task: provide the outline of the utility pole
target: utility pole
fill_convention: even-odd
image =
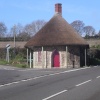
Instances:
[[[14,42],[14,57],[16,54],[15,55],[16,52],[16,25],[14,25],[13,30]]]

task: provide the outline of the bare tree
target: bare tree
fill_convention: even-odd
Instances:
[[[13,37],[11,33],[7,33],[5,36],[6,38]]]
[[[96,35],[95,28],[91,34],[91,36],[95,36]]]
[[[17,38],[19,38],[21,40],[25,41],[30,39],[30,35],[29,34],[25,32],[22,32],[18,34]]]
[[[7,36],[14,37],[16,34],[16,37],[19,41],[19,39],[26,40],[27,40],[37,32],[47,23],[43,20],[36,20],[38,21],[34,21],[30,24],[28,24],[23,27],[20,23],[16,25],[13,26],[10,30],[9,34],[7,34]]]
[[[47,23],[43,20],[36,20],[38,21],[32,22],[33,27],[34,25],[35,27],[34,32],[36,33],[37,32]]]
[[[36,20],[38,21],[34,21],[30,24],[27,24],[24,28],[24,32],[30,34],[28,35],[32,36],[40,30],[46,23],[44,20]]]
[[[22,33],[24,28],[19,22],[16,26],[16,28],[17,34],[21,33],[21,31]]]
[[[71,23],[71,25],[75,30],[76,30],[78,34],[82,35],[84,26],[84,23],[82,21],[78,20],[74,21]]]
[[[84,32],[86,35],[87,36],[94,36],[95,34],[95,29],[91,26],[85,26],[84,28]]]
[[[4,37],[7,30],[7,29],[6,25],[2,22],[0,22],[0,37]]]
[[[100,29],[98,33],[99,39],[100,37]]]
[[[19,33],[23,32],[23,27],[19,22],[16,26],[15,24],[11,29],[9,34],[11,35],[9,36],[14,36],[15,33],[16,37],[20,34]]]
[[[31,24],[27,24],[24,28],[24,32],[28,34],[29,36],[33,36],[31,35],[35,33],[33,33],[34,28],[33,30],[34,26],[33,28]]]

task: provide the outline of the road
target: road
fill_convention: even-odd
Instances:
[[[100,100],[100,68],[99,66],[82,68],[78,69],[69,69],[71,70],[65,69],[26,69],[22,69],[10,67],[4,66],[0,66],[0,100]]]

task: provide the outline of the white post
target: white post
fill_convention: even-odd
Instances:
[[[47,68],[46,61],[46,57],[47,53],[46,55],[47,51],[45,51],[44,54],[44,64],[45,62],[44,67]]]
[[[8,63],[8,50],[7,48],[6,55],[6,60]]]
[[[28,47],[27,49],[27,67],[28,65]]]
[[[66,45],[66,67],[68,67],[68,49]]]
[[[9,48],[8,50],[8,64],[9,62]]]
[[[87,62],[86,64],[87,60],[87,56],[86,58],[87,54],[86,47],[85,49],[85,66],[87,66]]]
[[[45,53],[45,65],[47,69],[47,50]]]
[[[6,60],[9,64],[9,48],[7,48]]]
[[[31,61],[31,49],[30,52],[30,68],[32,68]]]
[[[44,63],[43,52],[43,46],[42,48],[42,69],[44,67]]]
[[[33,52],[33,65],[35,69],[35,58],[36,52]]]
[[[34,50],[33,53],[33,69],[35,65],[34,59],[35,57],[34,58],[35,54],[34,56]]]
[[[7,59],[8,54],[7,53],[7,49],[6,52],[6,62],[8,58]]]

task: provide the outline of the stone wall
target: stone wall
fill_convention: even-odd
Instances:
[[[68,67],[77,67],[75,68],[80,67],[80,48],[77,46],[69,46],[68,49]]]
[[[80,48],[77,46],[69,46],[67,47],[68,49],[66,53],[66,47],[64,46],[60,46],[58,47],[47,47],[43,48],[43,52],[41,48],[40,50],[40,47],[38,52],[38,48],[35,50],[33,54],[34,54],[33,59],[34,59],[33,63],[35,64],[33,64],[34,66],[32,67],[37,68],[49,68],[53,67],[52,62],[52,54],[55,49],[59,52],[60,60],[60,68],[68,68],[66,67],[70,68],[75,67],[80,67]]]

